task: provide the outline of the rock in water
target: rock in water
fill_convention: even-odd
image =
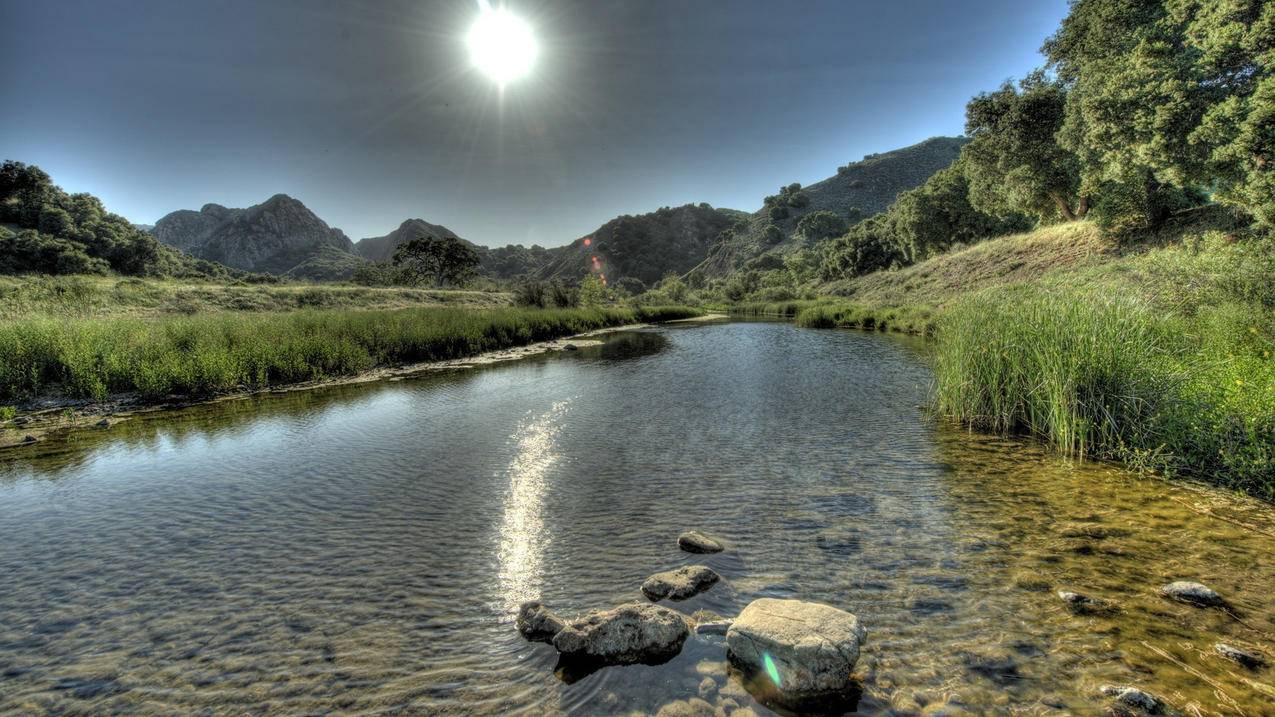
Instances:
[[[794,600],[763,598],[751,602],[733,622],[727,634],[728,658],[747,673],[767,675],[775,687],[777,702],[796,704],[842,693],[852,688],[850,678],[866,633],[855,615],[827,605]]]
[[[1213,648],[1218,654],[1243,666],[1252,669],[1261,668],[1265,663],[1265,658],[1259,653],[1248,651],[1223,643],[1216,643]]]
[[[552,643],[553,639],[565,626],[566,622],[538,601],[528,601],[521,605],[516,621],[516,626],[520,633],[528,640]]]
[[[719,580],[720,576],[709,567],[701,565],[693,565],[651,575],[642,585],[641,590],[651,601],[658,601],[665,598],[676,600],[686,599],[709,588]]]
[[[1151,714],[1159,713],[1162,705],[1158,698],[1140,689],[1130,686],[1104,685],[1099,689],[1103,694],[1114,698],[1114,701],[1123,706],[1135,708]]]
[[[723,550],[721,543],[697,531],[686,531],[681,534],[678,539],[678,544],[681,549],[687,552],[698,553],[717,553]]]
[[[1108,609],[1109,606],[1104,601],[1078,593],[1069,591],[1058,591],[1057,595],[1066,605],[1068,609],[1074,613],[1081,614],[1096,612],[1102,612]]]
[[[659,663],[677,655],[690,632],[686,619],[678,612],[654,604],[632,603],[607,611],[596,611],[568,624],[553,637],[552,644],[565,657],[596,662],[604,665],[642,663]]]
[[[1176,581],[1163,586],[1160,590],[1160,595],[1177,601],[1204,607],[1221,606],[1224,602],[1220,595],[1213,590],[1202,584],[1188,581]]]

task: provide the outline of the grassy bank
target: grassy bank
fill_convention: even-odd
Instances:
[[[1137,467],[1198,477],[1275,500],[1275,252],[1270,237],[1244,232],[1223,212],[1201,212],[1184,218],[1131,245],[1117,246],[1087,223],[1064,224],[956,250],[903,270],[874,274],[824,287],[837,294],[796,311],[793,318],[802,326],[889,329],[932,334],[938,411],[977,429],[1035,435],[1071,455],[1118,459]]]
[[[144,316],[191,315],[213,312],[279,312],[312,309],[390,309],[429,306],[459,306],[489,308],[512,305],[512,298],[507,293],[345,285],[287,284],[235,284],[121,277],[31,275],[27,276],[0,276],[0,319],[19,319],[37,315],[61,317]]]
[[[102,398],[112,393],[133,392],[150,399],[175,394],[200,396],[345,376],[378,367],[458,358],[617,325],[692,317],[700,312],[684,307],[616,307],[569,309],[496,309],[426,308],[391,310],[306,310],[283,313],[229,313],[141,318],[117,317],[82,319],[27,317],[0,324],[0,405],[15,403],[29,397],[53,394],[85,398]]]

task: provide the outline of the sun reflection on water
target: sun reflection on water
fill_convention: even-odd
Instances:
[[[568,406],[568,400],[556,403],[545,413],[521,425],[511,438],[517,445],[514,458],[506,469],[509,481],[503,505],[503,518],[498,556],[500,585],[506,611],[514,612],[522,602],[540,598],[543,557],[550,538],[544,522],[543,512],[547,485],[546,474],[559,457],[555,440]]]

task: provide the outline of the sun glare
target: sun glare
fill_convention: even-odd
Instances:
[[[486,7],[481,13],[468,34],[467,41],[472,64],[501,86],[528,75],[534,65],[539,49],[530,25],[523,20],[504,9]]]

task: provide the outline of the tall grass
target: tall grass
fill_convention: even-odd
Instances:
[[[210,314],[185,317],[73,319],[30,318],[0,323],[0,402],[52,393],[99,399],[114,392],[136,392],[148,398],[172,394],[205,395],[248,388],[259,388],[353,374],[374,367],[453,358],[639,321],[656,321],[692,317],[700,312],[686,307],[616,307],[545,310],[508,308],[489,310],[430,308],[387,311],[305,311],[259,314]]]
[[[825,303],[804,308],[795,315],[795,323],[799,326],[811,328],[854,328],[866,330],[891,331],[926,335],[932,331],[934,315],[928,307],[918,306],[885,307],[843,302]]]
[[[934,363],[937,410],[970,426],[1001,432],[1027,433],[1041,437],[1067,454],[1113,458],[1165,472],[1194,474],[1270,498],[1275,496],[1275,364],[1269,359],[1275,320],[1261,305],[1235,303],[1189,316],[1164,312],[1142,298],[1023,286],[979,293],[954,304],[939,319]]]

